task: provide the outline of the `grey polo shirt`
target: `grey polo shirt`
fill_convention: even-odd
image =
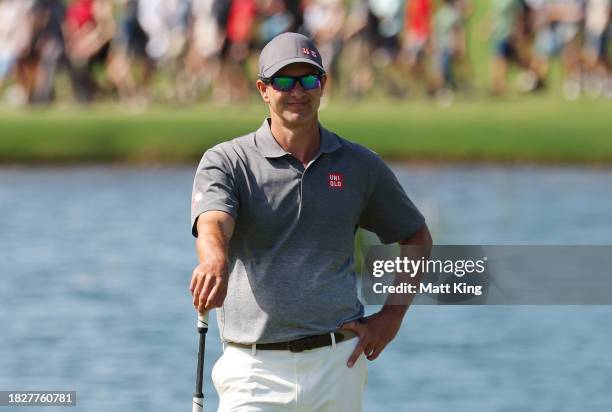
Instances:
[[[205,152],[194,178],[191,218],[193,236],[197,236],[196,219],[204,211],[225,211],[237,220],[229,246],[230,268],[228,294],[217,315],[222,340],[248,344],[285,341],[336,330],[343,322],[357,319],[363,315],[363,307],[358,298],[354,268],[354,238],[357,227],[362,227],[377,234],[383,243],[397,242],[413,235],[424,223],[424,218],[407,196],[389,167],[371,150],[342,138],[320,126],[321,142],[319,152],[306,167],[284,150],[272,136],[268,118],[257,131],[220,144]]]

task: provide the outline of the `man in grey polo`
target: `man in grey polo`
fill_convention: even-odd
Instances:
[[[359,411],[367,373],[363,356],[372,361],[397,334],[407,307],[386,305],[376,314],[363,319],[364,309],[358,298],[354,268],[354,238],[357,228],[361,227],[376,233],[383,243],[431,245],[431,239],[423,217],[406,195],[393,173],[376,154],[325,129],[318,121],[318,108],[326,80],[320,55],[310,38],[294,33],[285,33],[274,38],[260,53],[257,87],[271,114],[255,132],[220,144],[206,151],[198,167],[193,186],[191,220],[199,262],[193,272],[190,287],[195,308],[200,311],[216,308],[221,338],[228,344],[225,352],[213,369],[213,380],[220,397],[220,411],[244,410]]]

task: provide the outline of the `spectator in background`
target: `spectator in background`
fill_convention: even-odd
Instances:
[[[68,65],[62,28],[66,10],[62,0],[37,0],[32,11],[33,29],[31,48],[31,52],[37,56],[38,62],[36,74],[34,91],[30,97],[30,101],[35,104],[49,104],[54,100],[55,96],[54,80],[60,66],[66,67]]]
[[[435,24],[435,46],[437,57],[435,67],[438,86],[437,88],[441,103],[445,105],[452,103],[453,92],[457,89],[458,85],[455,76],[454,70],[458,61],[463,58],[466,48],[466,43],[464,23],[461,11],[457,6],[457,0],[444,0],[434,16]]]
[[[186,70],[193,93],[192,102],[197,98],[197,94],[209,88],[219,87],[216,80],[219,76],[221,52],[225,41],[225,29],[230,2],[226,0],[193,0],[192,9],[192,22],[190,42],[185,64]]]
[[[586,72],[586,91],[593,97],[597,97],[605,93],[608,97],[612,98],[612,80],[610,70],[611,69],[608,54],[608,37],[610,33],[611,0],[588,0],[586,9],[583,53]]]
[[[369,0],[368,27],[369,40],[371,44],[372,52],[371,58],[376,69],[378,69],[378,81],[382,80],[385,84],[385,89],[390,96],[397,98],[401,98],[405,96],[404,80],[399,65],[400,35],[403,28],[403,18],[404,12],[402,0]]]
[[[147,93],[154,70],[154,63],[146,52],[148,37],[142,28],[138,20],[138,12],[141,2],[137,0],[120,0],[117,15],[118,26],[112,42],[107,67],[108,77],[116,89],[121,101],[132,103],[146,103],[148,97]],[[135,77],[136,65],[142,72],[141,76]]]
[[[472,90],[472,82],[474,74],[472,65],[469,54],[468,45],[468,22],[473,13],[473,5],[472,0],[455,0],[455,6],[458,10],[461,18],[460,25],[460,31],[458,51],[455,72],[455,79],[459,90],[464,93],[470,93]]]
[[[523,86],[524,91],[538,89],[542,84],[542,80],[537,78],[537,76],[531,68],[529,50],[528,37],[528,7],[524,0],[491,0],[491,12],[493,23],[493,28],[491,36],[491,40],[493,51],[491,84],[490,89],[491,94],[496,96],[506,94],[509,65],[514,64],[525,70],[527,74],[523,77],[526,81]]]
[[[29,55],[33,22],[31,16],[31,9],[34,3],[33,0],[0,0],[0,92],[6,81],[20,62],[25,65],[25,59]],[[27,68],[22,66],[18,68],[18,77],[20,85],[13,89],[13,99],[15,104],[22,104],[26,102],[28,94],[30,94],[34,88],[35,68]]]
[[[370,41],[371,33],[368,23],[369,9],[368,0],[354,0],[351,4],[348,15],[343,28],[343,59],[346,66],[351,68],[348,72],[348,82],[347,86],[349,99],[354,100],[358,100],[367,94],[374,82],[374,72],[371,60],[372,46]]]
[[[265,44],[280,34],[288,31],[295,25],[294,17],[287,8],[287,6],[284,0],[263,0],[260,6],[260,10],[263,20],[259,29],[260,33],[260,43]]]
[[[580,71],[579,35],[583,16],[583,0],[531,0],[531,4],[537,9],[537,26],[534,61],[538,71],[543,76],[547,75],[549,67],[549,59],[560,54],[563,72],[563,94],[569,100],[574,100],[578,98],[581,92]]]
[[[189,0],[147,0],[142,2],[138,10],[138,20],[148,39],[146,50],[147,55],[154,61],[158,63],[165,64],[171,63],[181,55],[184,50],[187,38],[187,31],[191,5]]]
[[[434,6],[433,0],[408,0],[406,7],[405,26],[403,42],[402,55],[403,60],[407,66],[412,78],[419,86],[423,86],[428,94],[433,94],[435,87],[428,70],[428,65],[431,61],[432,41],[431,37],[432,33],[432,29],[431,24]]]
[[[219,87],[213,90],[213,101],[218,104],[226,104],[236,102],[244,102],[248,100],[250,87],[246,65],[247,60],[250,55],[256,14],[256,5],[254,0],[231,0],[227,22],[226,37],[222,52],[222,64],[219,76]]]
[[[98,64],[106,63],[111,40],[114,35],[116,26],[114,21],[112,4],[110,0],[75,0],[67,7],[64,29],[67,55],[69,59],[71,77],[74,91],[79,102],[88,104],[102,90],[94,76],[94,67]]]
[[[293,23],[287,31],[295,32],[299,30],[303,30],[304,22],[304,16],[305,2],[308,0],[284,0],[285,6],[288,12],[291,14]]]
[[[147,0],[141,2],[138,11],[138,20],[148,39],[145,50],[148,56],[155,64],[157,71],[164,71],[171,80],[170,85],[164,85],[163,96],[166,100],[183,102],[185,97],[185,81],[183,61],[187,50],[187,43],[191,12],[191,0]]]

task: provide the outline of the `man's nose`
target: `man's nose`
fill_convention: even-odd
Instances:
[[[290,91],[290,95],[293,97],[298,97],[302,96],[307,93],[306,92],[299,81],[296,81],[296,83],[292,90]]]

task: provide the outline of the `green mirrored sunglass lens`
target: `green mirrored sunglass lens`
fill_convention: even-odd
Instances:
[[[319,81],[318,77],[313,75],[308,75],[310,76],[305,76],[301,78],[301,84],[303,88],[308,90],[311,89],[318,87],[318,83]]]
[[[295,83],[295,79],[288,77],[277,77],[273,79],[273,83],[276,88],[283,90],[288,90],[292,89]]]

